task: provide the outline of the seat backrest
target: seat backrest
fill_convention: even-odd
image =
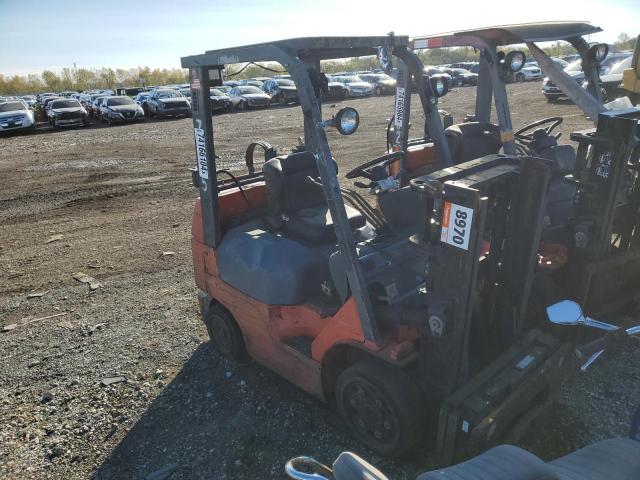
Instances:
[[[508,445],[499,445],[465,462],[445,468],[421,474],[416,480],[559,480],[559,478],[547,464],[533,454],[514,446]]]
[[[263,172],[266,184],[269,213],[273,215],[279,215],[285,213],[293,213],[303,209],[320,205],[326,203],[323,190],[307,182],[307,177],[317,178],[319,175],[314,156],[309,152],[305,151],[269,159],[263,166]]]
[[[467,122],[460,124],[452,125],[445,130],[445,134],[448,142],[454,163],[457,164],[476,159],[491,154],[497,154],[502,146],[500,139],[499,127],[495,124],[478,122]]]

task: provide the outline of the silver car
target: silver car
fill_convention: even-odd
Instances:
[[[17,100],[12,100],[0,103],[0,132],[5,132],[21,130],[29,130],[34,131],[36,128],[36,123],[33,112],[23,101]]]
[[[254,86],[246,85],[248,86],[237,86],[232,89],[229,94],[230,100],[234,107],[240,110],[245,110],[248,108],[256,108],[261,107],[265,108],[269,107],[271,101],[271,97],[260,89]]]
[[[332,80],[342,83],[346,86],[347,90],[347,97],[367,97],[372,95],[374,91],[374,88],[372,84],[364,81],[357,76],[353,75],[354,76],[343,76],[333,77]]]

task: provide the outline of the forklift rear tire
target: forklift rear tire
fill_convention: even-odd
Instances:
[[[343,418],[356,438],[376,452],[387,457],[397,458],[411,451],[420,441],[425,422],[424,411],[426,407],[426,402],[417,385],[400,369],[378,361],[367,360],[348,367],[338,378],[336,388],[336,399],[338,408]]]
[[[240,360],[245,358],[246,354],[246,350],[242,334],[234,318],[225,308],[220,305],[214,303],[211,307],[205,319],[205,322],[210,339],[215,349],[227,358],[234,360]]]

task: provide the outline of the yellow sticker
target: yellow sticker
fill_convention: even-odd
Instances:
[[[500,138],[502,143],[510,142],[514,140],[514,135],[512,130],[508,131],[505,131],[500,133]]]

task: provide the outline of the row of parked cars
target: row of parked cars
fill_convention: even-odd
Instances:
[[[605,101],[609,101],[617,98],[620,94],[619,89],[622,79],[623,71],[631,66],[632,58],[632,52],[621,52],[617,53],[609,53],[606,57],[600,64],[600,75],[602,95]],[[588,87],[582,67],[581,59],[578,58],[565,66],[564,71],[585,88]],[[548,78],[544,78],[542,91],[547,100],[552,102],[566,96],[563,91]]]

